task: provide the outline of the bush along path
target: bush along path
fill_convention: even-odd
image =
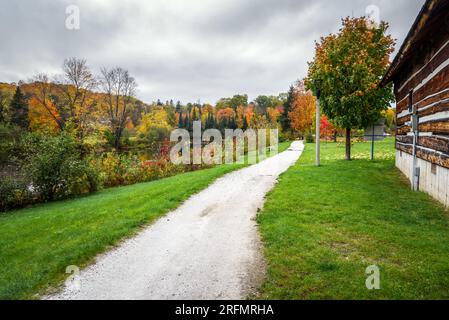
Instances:
[[[117,248],[96,258],[96,263],[83,270],[75,280],[67,283],[62,292],[45,297],[49,299],[241,299],[254,292],[263,278],[265,270],[255,218],[258,210],[262,207],[266,193],[274,186],[279,175],[295,163],[302,153],[303,143],[295,142],[289,150],[257,164],[229,174],[219,179],[213,184],[187,201],[180,207]]]

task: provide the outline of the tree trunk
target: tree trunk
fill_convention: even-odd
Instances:
[[[351,160],[351,129],[346,129],[346,160]]]
[[[117,152],[118,151],[119,151],[121,147],[120,141],[121,139],[122,131],[119,127],[117,130],[116,128],[115,137],[114,146]]]

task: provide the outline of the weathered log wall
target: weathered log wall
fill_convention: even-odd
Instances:
[[[427,0],[422,9],[385,77],[380,85],[385,85],[393,81],[397,103],[396,114],[397,131],[396,138],[396,165],[414,184],[415,178],[415,164],[419,169],[418,185],[420,190],[428,193],[449,207],[449,0]],[[418,117],[418,128],[419,134],[414,147],[414,137],[411,131],[411,121],[414,111]],[[417,160],[412,156],[416,152]]]
[[[426,30],[425,40],[421,41],[410,53],[404,66],[394,79],[397,104],[396,115],[397,119],[397,136],[396,146],[398,150],[409,154],[413,154],[413,139],[410,126],[412,106],[416,106],[419,122],[419,137],[417,147],[417,156],[421,159],[449,169],[449,32],[440,32],[439,27],[447,26],[445,22],[449,17],[449,13],[445,13],[444,16],[439,16],[439,21],[432,21],[432,25],[435,31]]]

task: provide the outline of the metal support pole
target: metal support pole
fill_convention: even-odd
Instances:
[[[420,168],[418,167],[417,154],[417,147],[419,135],[419,126],[417,105],[413,105],[413,114],[411,117],[412,126],[413,134],[413,155],[412,174],[411,178],[412,186],[412,190],[415,191],[419,191]]]
[[[319,98],[317,98],[316,103],[316,166],[320,166],[320,117],[320,105]]]
[[[374,154],[375,138],[375,127],[373,123],[372,138],[371,154],[371,159],[373,162],[374,158]]]
[[[416,147],[417,141],[416,132],[414,132],[413,135],[413,161],[412,165],[411,182],[411,187],[413,191],[418,191],[417,178],[416,174],[417,162]]]

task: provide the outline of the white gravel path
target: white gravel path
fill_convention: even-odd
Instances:
[[[45,297],[45,299],[99,299],[103,300],[128,299],[146,300],[151,299],[243,299],[257,289],[264,276],[265,268],[259,235],[255,219],[258,209],[262,207],[266,193],[274,187],[278,177],[298,160],[304,148],[302,142],[294,142],[289,150],[268,159],[260,163],[226,175],[198,194],[193,196],[177,209],[111,251],[98,256],[94,264],[81,271],[77,279],[79,286],[65,286],[60,293]]]

